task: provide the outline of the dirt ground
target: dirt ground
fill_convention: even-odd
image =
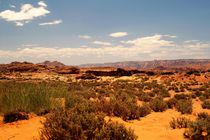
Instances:
[[[177,117],[181,114],[173,110],[168,110],[166,111],[161,113],[161,112],[156,113],[154,112],[143,118],[140,118],[140,120],[136,120],[128,122],[126,122],[119,118],[113,117],[115,118],[110,118],[114,121],[116,121],[125,124],[126,127],[133,129],[139,140],[184,140],[183,135],[184,129],[176,129],[174,130],[169,127],[169,123],[172,119],[173,117]]]
[[[35,140],[39,139],[39,132],[42,127],[41,121],[45,120],[44,119],[43,117],[36,117],[32,118],[29,120],[25,120],[12,123],[7,124],[3,124],[2,121],[2,117],[0,117],[0,122],[1,120],[0,127],[0,140]]]
[[[184,129],[179,129],[173,130],[169,127],[169,123],[173,117],[177,117],[181,114],[173,110],[167,110],[167,111],[160,113],[156,113],[154,112],[147,116],[138,120],[137,120],[126,122],[119,118],[113,117],[115,118],[110,118],[114,121],[125,124],[126,127],[129,127],[133,129],[135,133],[139,138],[139,140],[184,140],[183,135]],[[35,117],[29,120],[19,121],[14,123],[6,124],[0,124],[0,139],[3,140],[30,140],[39,139],[39,132],[42,127],[41,121],[45,120],[44,119],[43,117]]]

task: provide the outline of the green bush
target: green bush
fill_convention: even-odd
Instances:
[[[178,101],[176,98],[171,98],[166,102],[168,106],[168,108],[172,109],[173,108],[174,108]]]
[[[139,100],[141,101],[148,102],[152,100],[152,99],[149,94],[142,92],[137,95]]]
[[[210,121],[208,120],[199,120],[201,119],[194,121],[196,122],[191,123],[188,129],[188,130],[185,131],[184,134],[185,137],[191,140],[209,140],[210,138]]]
[[[110,122],[105,122],[104,117],[106,117],[102,114],[90,113],[85,112],[85,111],[81,113],[74,110],[57,110],[51,114],[47,117],[45,122],[43,122],[44,127],[41,132],[41,138],[42,140],[46,140],[50,139],[55,140],[59,139],[60,140],[75,139],[79,140],[106,139],[126,139],[133,140],[137,139],[132,130],[128,130],[121,124],[114,123]]]
[[[149,105],[148,104],[144,104],[140,107],[139,108],[139,117],[144,117],[151,113],[151,109]]]
[[[190,100],[185,100],[181,99],[183,100],[178,100],[178,101],[175,107],[177,110],[178,111],[182,113],[183,114],[191,114],[192,112],[192,108],[193,110],[192,105],[192,101]]]
[[[173,97],[176,98],[178,100],[182,99],[186,100],[190,99],[190,96],[186,94],[177,94]]]
[[[165,111],[168,107],[165,101],[164,102],[162,98],[156,98],[152,100],[149,104],[151,109],[156,112],[161,112]]]
[[[198,113],[197,116],[197,120],[210,120],[210,115],[209,114],[205,112],[200,112],[202,113]]]
[[[105,124],[98,134],[96,134],[96,140],[103,140],[101,139],[106,140],[136,140],[137,138],[134,133],[133,130],[129,129],[126,129],[124,126],[124,125],[117,123],[109,122]]]
[[[137,119],[139,118],[138,107],[135,103],[131,102],[126,102],[115,100],[111,100],[113,101],[109,101],[111,102],[111,106],[113,107],[113,113],[115,116],[122,117],[122,119],[126,121],[126,120],[130,120]]]
[[[209,100],[205,100],[202,104],[202,108],[205,109],[210,109],[210,101]]]
[[[175,119],[174,117],[169,123],[171,128],[174,129],[178,129],[176,128],[180,129],[183,128],[187,128],[189,125],[191,121],[188,119],[184,117],[180,117]]]

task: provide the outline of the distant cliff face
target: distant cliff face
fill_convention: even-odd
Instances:
[[[145,61],[133,61],[119,62],[113,63],[95,64],[91,64],[81,65],[81,67],[111,67],[124,68],[128,68],[145,69],[157,69],[161,70],[175,68],[210,68],[210,59],[181,59],[179,60],[163,60]]]
[[[57,61],[51,61],[53,62],[49,61],[45,61],[41,63],[37,63],[40,65],[50,66],[57,67],[63,67],[66,66],[62,63]]]
[[[78,74],[80,72],[79,68],[72,66],[65,66],[65,65],[61,63],[56,61],[52,62],[48,61],[44,61],[46,62],[35,64],[27,62],[13,62],[9,64],[0,64],[0,72],[35,72],[39,71],[39,72],[43,71],[48,72],[54,72],[60,74]]]

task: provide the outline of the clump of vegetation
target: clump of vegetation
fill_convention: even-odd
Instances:
[[[135,140],[137,139],[137,135],[136,137],[134,133],[131,129],[126,129],[124,125],[122,124],[117,123],[115,122],[116,123],[109,121],[111,122],[106,123],[102,128],[100,132],[97,134],[96,135],[96,140],[100,140],[105,139],[109,140],[113,139],[114,140],[114,139],[119,140]]]
[[[152,100],[152,99],[149,94],[142,92],[138,94],[137,95],[138,99],[141,101],[148,102]]]
[[[139,117],[144,117],[151,113],[151,109],[149,105],[148,104],[144,104],[140,107],[139,108]]]
[[[46,112],[46,110],[51,110],[55,108],[56,104],[53,99],[58,98],[64,98],[67,94],[68,90],[66,85],[64,83],[58,82],[43,82],[37,83],[27,82],[0,82],[0,112],[4,114],[21,110],[21,111],[28,112],[33,112],[37,114],[41,114],[42,112]]]
[[[121,118],[126,121],[126,120],[130,120],[137,119],[139,118],[138,107],[135,103],[136,102],[130,101],[120,101],[116,99],[110,101],[111,108],[113,108],[113,110],[112,110],[114,115],[119,117],[123,117]]]
[[[173,97],[176,98],[178,100],[182,99],[186,100],[190,99],[190,96],[186,94],[177,94]]]
[[[162,98],[158,98],[158,97],[154,99],[148,104],[150,104],[150,108],[154,111],[157,112],[161,112],[165,111],[168,107],[168,106],[165,101],[164,102]]]
[[[166,102],[168,106],[168,108],[173,109],[176,105],[178,101],[176,98],[171,98]]]
[[[202,104],[202,108],[205,109],[210,109],[210,101],[209,100],[205,100]]]
[[[197,119],[194,121],[192,121],[184,117],[180,117],[176,119],[174,117],[170,123],[170,127],[174,129],[186,128],[185,132],[184,133],[185,138],[189,139],[190,140],[209,140],[210,138],[210,116],[209,114],[205,112],[202,112],[197,115]]]
[[[94,139],[98,140],[103,139],[121,139],[136,140],[137,138],[134,133],[131,129],[127,129],[121,124],[110,122],[106,122],[104,119],[104,114],[89,113],[85,111],[83,113],[71,110],[59,110],[61,111],[56,111],[49,116],[44,123],[43,122],[44,127],[41,132],[41,139],[45,140],[52,139],[64,139],[62,140],[71,139],[86,140],[90,139]]]
[[[187,128],[189,125],[191,121],[188,119],[184,117],[181,117],[177,118],[173,118],[169,123],[171,128],[174,129],[178,129],[176,128],[180,129],[183,128]]]
[[[192,100],[185,100],[181,99],[183,100],[178,100],[178,101],[175,107],[177,110],[178,111],[182,113],[183,114],[191,114],[192,112],[192,108],[193,110],[192,105]]]
[[[29,119],[29,115],[27,113],[23,112],[19,112],[15,111],[16,112],[12,112],[5,114],[4,113],[4,117],[3,122],[5,123],[9,123],[14,122],[20,120],[28,120]]]
[[[210,120],[210,115],[209,114],[205,112],[200,112],[202,113],[198,113],[197,116],[197,120]]]
[[[210,139],[210,116],[206,113],[200,113],[198,116],[197,120],[191,123],[189,126],[188,130],[185,131],[184,134],[185,137],[191,140],[206,140]]]

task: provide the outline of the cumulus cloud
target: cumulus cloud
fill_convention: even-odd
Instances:
[[[98,63],[114,61],[142,60],[165,59],[169,59],[192,58],[209,58],[210,50],[210,42],[194,41],[187,41],[180,43],[176,43],[172,41],[168,41],[163,35],[154,35],[152,36],[140,37],[140,38],[127,41],[126,46],[120,45],[114,46],[107,42],[109,45],[107,46],[102,43],[97,43],[100,47],[95,47],[84,45],[77,48],[58,48],[46,47],[38,45],[37,46],[33,45],[25,45],[21,48],[14,50],[0,50],[0,58],[2,58],[0,62],[16,61],[21,60],[34,62],[48,60],[59,60],[68,64],[94,63]],[[144,49],[148,47],[150,49]]]
[[[113,45],[109,42],[96,41],[94,41],[93,44],[106,46],[110,46]]]
[[[117,38],[123,37],[128,35],[128,33],[126,32],[114,32],[116,33],[112,33],[108,36],[112,37]]]
[[[40,26],[53,25],[61,24],[63,21],[61,20],[56,20],[54,21],[42,23],[39,24]]]
[[[163,38],[167,35],[163,35],[157,34],[156,35],[144,37],[137,38],[133,40],[123,41],[121,42],[123,43],[133,45],[131,46],[141,48],[141,50],[146,52],[150,52],[154,50],[159,49],[161,47],[165,47],[165,46],[169,47],[171,46],[175,46],[175,45],[173,41],[166,40]],[[168,34],[167,37],[169,37]],[[171,37],[169,38],[174,38],[172,37]]]
[[[44,1],[40,1],[39,3],[38,1],[38,5],[45,7],[47,7],[47,5]]]
[[[10,3],[9,7],[12,8],[16,8],[16,6],[15,5],[11,5]]]
[[[88,35],[79,35],[78,37],[82,39],[91,39],[92,37]]]
[[[34,7],[33,5],[29,4],[23,4],[20,9],[20,11],[7,10],[0,12],[0,18],[1,18],[7,21],[16,23],[17,26],[22,26],[30,21],[34,20],[36,18],[44,16],[50,13],[51,12],[46,9],[46,7],[47,5],[42,1],[38,3],[39,7]]]

